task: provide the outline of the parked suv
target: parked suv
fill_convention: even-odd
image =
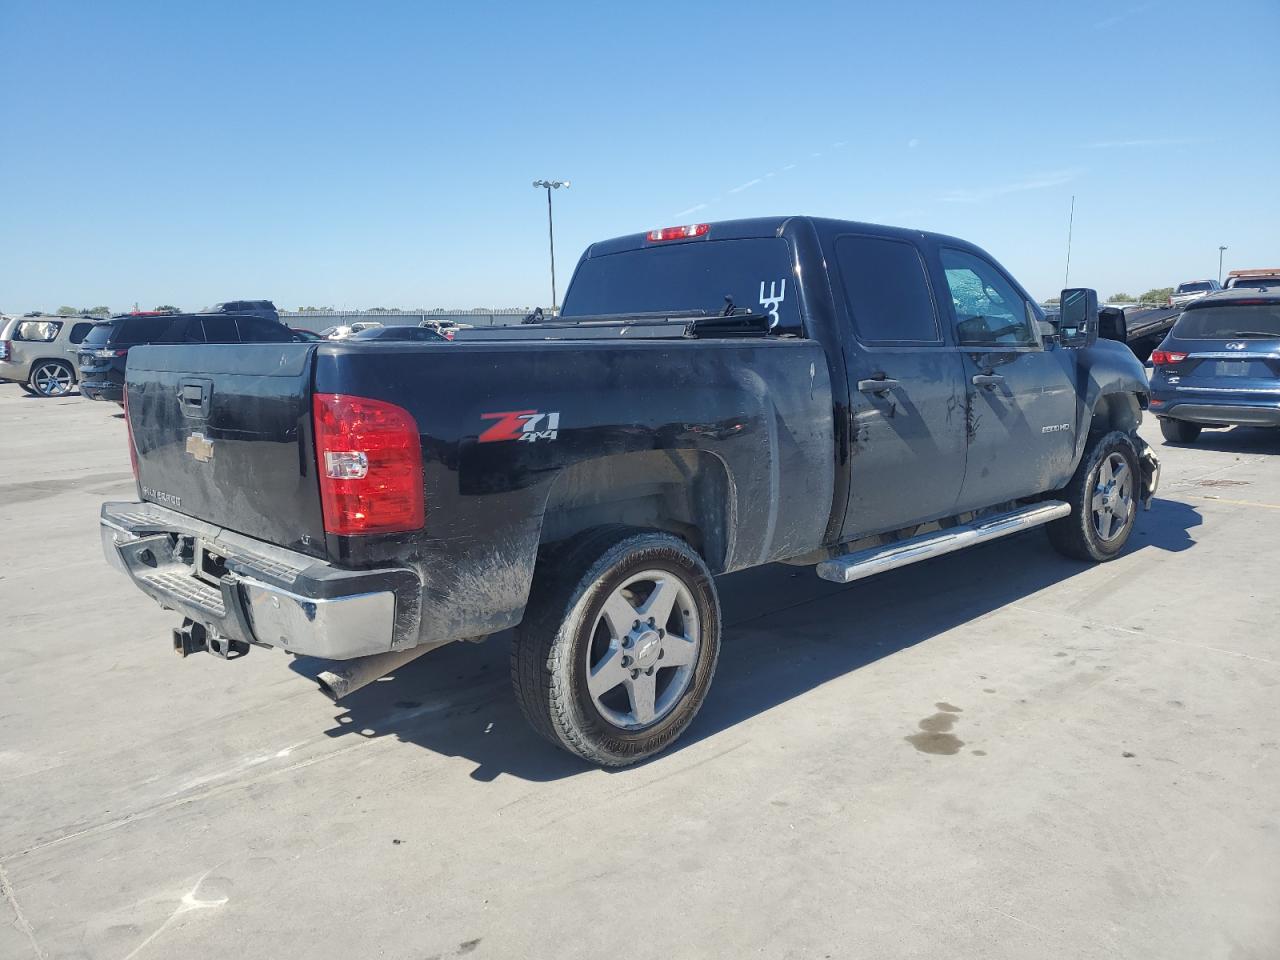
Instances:
[[[93,400],[109,400],[122,404],[127,356],[131,348],[145,344],[179,344],[262,342],[290,342],[298,338],[280,321],[257,315],[241,315],[222,313],[201,314],[133,314],[120,316],[95,326],[80,346],[81,394]]]
[[[1221,285],[1216,279],[1207,279],[1180,283],[1175,289],[1169,300],[1169,307],[1182,307],[1209,294],[1222,289]]]
[[[28,392],[39,396],[54,397],[68,394],[80,377],[77,359],[79,348],[96,323],[95,318],[30,315],[6,319],[0,326],[0,381],[16,381]]]
[[[1176,443],[1194,443],[1204,427],[1223,427],[1237,424],[1280,427],[1280,288],[1272,292],[1240,289],[1218,292],[1193,303],[1182,313],[1168,336],[1152,354],[1152,365],[1150,410],[1158,416],[1165,440]]]

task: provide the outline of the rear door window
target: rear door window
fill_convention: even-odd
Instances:
[[[941,344],[941,339],[934,302],[923,260],[914,245],[904,241],[877,237],[843,236],[836,241],[836,256],[847,302],[858,339],[865,344]]]
[[[561,313],[565,318],[600,314],[699,311],[711,316],[725,312],[727,302],[755,313],[767,314],[775,330],[798,333],[802,326],[789,243],[781,238],[751,238],[747,239],[701,241],[656,245],[582,260],[566,295]]]
[[[91,322],[78,323],[73,326],[69,336],[69,341],[73,344],[81,344],[95,325]]]

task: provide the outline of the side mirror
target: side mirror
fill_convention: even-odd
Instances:
[[[1060,317],[1058,326],[1061,343],[1065,346],[1084,346],[1092,343],[1096,340],[1098,333],[1099,312],[1097,294],[1095,290],[1087,288],[1069,288],[1061,291],[1060,300]]]
[[[1104,307],[1099,310],[1098,337],[1123,343],[1127,343],[1127,325],[1125,313],[1122,308]]]

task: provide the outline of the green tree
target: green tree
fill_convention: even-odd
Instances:
[[[99,316],[110,316],[111,312],[110,308],[104,305],[100,305],[84,311],[89,314]]]
[[[181,311],[178,307],[171,305],[161,305],[154,308],[156,312],[165,312],[180,313]]]
[[[1140,302],[1150,302],[1162,304],[1167,302],[1173,293],[1173,287],[1165,287],[1161,288],[1154,288],[1144,293],[1140,298]]]
[[[1108,298],[1108,302],[1119,303],[1130,303],[1135,302],[1136,298],[1127,293],[1115,293]]]
[[[59,307],[56,312],[56,315],[61,316],[72,316],[77,315],[80,311],[73,307],[64,305]]]

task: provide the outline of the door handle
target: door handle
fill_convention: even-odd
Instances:
[[[900,385],[898,380],[888,378],[881,377],[869,379],[859,380],[856,386],[860,392],[876,394],[881,394],[886,393]]]
[[[997,374],[979,374],[972,377],[972,382],[975,386],[979,386],[992,389],[1004,383],[1005,378]]]

